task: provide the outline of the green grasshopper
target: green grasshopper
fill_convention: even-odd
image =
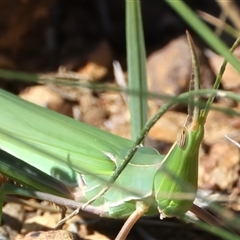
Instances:
[[[74,198],[66,186],[72,187],[77,186],[77,179],[80,175],[85,184],[83,190],[86,202],[102,191],[102,186],[107,183],[111,188],[92,204],[97,207],[105,207],[100,211],[101,215],[115,218],[126,217],[139,211],[139,205],[141,214],[150,215],[160,212],[161,216],[181,216],[192,207],[197,189],[197,172],[198,150],[203,137],[205,120],[214,97],[210,98],[205,109],[200,110],[198,105],[199,97],[194,97],[194,103],[190,102],[189,115],[183,127],[178,134],[176,142],[166,156],[160,155],[155,149],[139,146],[146,132],[135,142],[114,135],[100,130],[27,102],[0,89],[0,113],[0,146],[2,150],[0,157],[2,173],[20,183],[29,187],[29,189],[20,188],[19,192],[15,186],[9,190],[9,185],[3,188],[1,194],[16,194],[39,197],[31,189],[40,191],[69,199]],[[188,35],[191,48],[193,63],[193,74],[190,89],[199,89],[199,83],[200,79],[198,62],[192,41]],[[111,178],[115,170],[128,163],[122,159],[129,160],[131,156],[129,153],[136,151],[131,160],[117,179]],[[165,111],[176,102],[170,102],[165,109],[161,110],[146,126],[147,131]],[[218,89],[220,77],[218,77],[213,89]],[[185,193],[190,193],[190,199],[182,199]],[[30,181],[22,174],[30,172]],[[14,164],[9,163],[9,158],[16,160]],[[223,67],[218,76],[223,75]],[[22,160],[17,160],[13,156],[17,157]],[[133,172],[139,173],[133,176]],[[177,196],[182,193],[181,198]],[[114,186],[110,185],[115,181]],[[22,167],[18,167],[20,163]]]

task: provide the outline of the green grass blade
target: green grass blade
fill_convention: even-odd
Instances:
[[[214,88],[215,90],[219,88],[221,81],[222,78],[226,67],[228,62],[225,58],[222,64],[219,72],[216,78],[215,82],[213,86],[213,90]],[[203,111],[203,115],[205,118],[206,119],[208,114],[210,110],[210,108],[215,98],[215,95],[212,95],[208,100],[206,104],[206,107],[204,113]],[[231,53],[235,52],[234,51],[238,46],[240,42],[240,38],[238,38],[234,43],[230,50]]]
[[[240,73],[240,63],[229,51],[226,45],[215,35],[214,34],[206,24],[202,21],[200,19],[182,0],[166,0],[167,3],[185,20],[201,37],[203,39],[217,52],[225,58],[226,58],[228,62],[230,62],[235,69]]]
[[[138,95],[134,95],[130,94],[129,99],[129,106],[131,118],[131,125],[132,139],[136,139],[138,135],[139,135],[147,120],[147,112],[148,114],[147,105],[147,98],[145,94],[143,94],[147,92],[146,73],[146,57],[143,32],[141,12],[140,1],[138,0],[126,0],[126,19],[127,53],[128,79],[129,85],[129,89],[138,92]]]

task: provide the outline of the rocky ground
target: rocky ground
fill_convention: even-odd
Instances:
[[[116,85],[112,65],[114,60],[119,61],[126,76],[126,63],[124,21],[124,1],[97,0],[89,1],[66,1],[62,0],[40,1],[8,1],[0,0],[0,68],[38,73],[56,73],[60,71],[64,73],[75,72],[85,81],[92,81]],[[144,24],[147,54],[147,69],[149,89],[153,92],[177,95],[188,90],[189,78],[191,71],[191,60],[185,33],[187,26],[164,2],[151,0],[142,2]],[[0,79],[0,87],[15,93],[25,99],[113,133],[130,139],[129,115],[128,108],[123,95],[108,91],[96,91],[78,88],[43,85],[28,85],[17,82]],[[240,184],[239,180],[240,161],[238,148],[228,141],[224,135],[228,135],[240,143],[240,119],[211,110],[207,120],[205,135],[200,152],[199,185],[201,189],[214,191],[219,193],[238,194]],[[55,208],[50,206],[51,210],[46,211],[13,203],[7,203],[4,207],[4,227],[1,231],[12,239],[51,239],[41,233],[38,238],[34,235],[23,238],[27,233],[34,231],[47,231],[61,218],[59,213],[53,212]],[[190,224],[185,224],[175,219],[160,221],[158,217],[148,219],[144,219],[135,226],[128,239],[218,239],[196,228]],[[151,130],[148,136],[147,144],[155,147],[162,153],[166,153],[175,140],[178,129],[184,122],[187,115],[185,106],[176,106],[173,110],[166,113]],[[119,220],[79,217],[74,218],[65,225],[64,229],[70,230],[76,233],[75,239],[114,239],[123,222]],[[213,82],[222,62],[222,58],[213,52],[193,33],[193,37],[198,49],[201,64],[202,82],[202,88],[210,88]],[[222,80],[221,89],[232,91],[236,93],[240,93],[240,75],[229,65]],[[191,8],[209,12],[217,17],[220,12],[219,6],[212,2],[210,6],[200,1],[195,1]],[[239,103],[224,99],[217,99],[214,105],[228,107],[240,111]],[[148,104],[152,116],[162,105],[164,101],[157,99],[151,99]],[[58,231],[53,239],[67,239],[66,231]],[[232,44],[232,39],[225,35],[221,35],[227,44]],[[35,200],[27,200],[34,204],[41,204],[45,207],[47,203],[40,203]],[[235,53],[240,58],[240,47]],[[238,211],[239,205],[233,205],[234,210]],[[48,231],[43,234],[54,234]]]

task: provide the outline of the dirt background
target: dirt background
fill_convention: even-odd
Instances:
[[[120,0],[111,1],[107,0],[78,1],[54,0],[45,1],[23,0],[0,0],[0,68],[37,73],[68,73],[72,71],[85,81],[92,81],[117,85],[113,72],[112,61],[119,61],[126,76],[125,27],[124,1]],[[147,56],[147,68],[149,89],[156,93],[178,94],[187,91],[191,69],[191,60],[185,35],[185,30],[190,28],[162,1],[146,0],[142,2],[143,18]],[[128,107],[122,95],[107,91],[96,91],[77,88],[42,85],[29,85],[12,80],[0,79],[0,87],[19,95],[23,98],[40,105],[57,111],[79,120],[124,137],[130,138],[129,116]],[[228,141],[223,135],[228,135],[240,143],[240,120],[236,117],[231,117],[215,111],[211,111],[206,124],[206,132],[200,152],[199,187],[204,190],[238,195],[240,186],[239,175],[239,149]],[[28,232],[49,230],[60,218],[59,213],[53,213],[55,208],[50,205],[51,211],[45,211],[13,203],[7,203],[4,208],[4,225],[1,231],[1,239],[22,239]],[[152,218],[141,220],[130,233],[128,239],[219,239],[196,228],[190,224],[185,224],[175,219],[168,219],[161,222],[157,216]],[[185,106],[178,106],[166,114],[152,129],[148,136],[147,144],[155,147],[162,153],[166,153],[174,141],[179,128],[184,122],[187,115]],[[76,233],[75,239],[114,239],[122,224],[123,220],[95,219],[87,217],[76,217],[67,223],[63,228]],[[219,69],[222,59],[208,48],[196,34],[192,33],[200,57],[203,88],[210,88]],[[238,93],[240,89],[240,77],[230,65],[226,71],[220,88]],[[196,1],[187,1],[193,10],[202,10],[219,18],[221,10],[215,1]],[[48,232],[36,234],[24,239],[68,239],[65,231],[59,231],[54,233]],[[240,110],[239,103],[224,99],[217,99],[214,104]],[[160,100],[151,100],[149,103],[150,115],[154,114],[164,102]],[[221,34],[221,38],[230,46],[234,39],[225,34]],[[29,202],[47,207],[46,204],[30,199]],[[240,49],[236,49],[236,55],[240,57]],[[235,205],[234,210],[238,210],[239,206]]]

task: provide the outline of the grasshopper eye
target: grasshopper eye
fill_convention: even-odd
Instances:
[[[183,126],[179,131],[177,135],[176,144],[177,142],[177,144],[180,148],[184,148],[186,146],[187,140],[187,128]]]

